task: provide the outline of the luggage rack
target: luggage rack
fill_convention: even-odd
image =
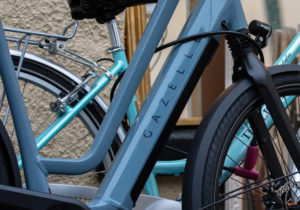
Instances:
[[[106,73],[108,72],[106,68],[100,65],[96,62],[82,56],[78,54],[73,51],[66,48],[66,42],[74,37],[76,33],[78,26],[78,21],[75,21],[70,24],[66,26],[63,30],[61,34],[44,33],[42,32],[20,29],[16,28],[4,27],[4,31],[16,33],[23,35],[21,37],[13,36],[6,36],[7,41],[16,43],[16,49],[20,50],[22,43],[23,47],[19,66],[21,67],[28,45],[34,45],[39,47],[48,51],[50,55],[58,55],[81,64],[87,66],[94,73],[98,72],[94,69],[100,70]],[[38,40],[34,39],[31,39],[31,36],[37,36],[42,38]],[[66,35],[70,29],[71,31],[70,35]]]

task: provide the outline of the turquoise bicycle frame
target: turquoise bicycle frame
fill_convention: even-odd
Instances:
[[[58,113],[57,118],[54,122],[39,135],[36,139],[37,146],[38,150],[42,149],[45,145],[75,117],[87,104],[93,100],[93,99],[111,80],[110,76],[115,77],[115,76],[119,75],[124,71],[125,71],[128,66],[126,54],[125,54],[124,50],[120,50],[112,52],[115,62],[113,66],[109,69],[110,77],[107,73],[103,75],[91,86],[91,89],[85,97],[81,100],[73,107],[67,106],[63,113]],[[128,110],[128,115],[131,122],[137,114],[135,107],[135,103],[136,99],[135,100],[135,96],[132,101]],[[19,155],[18,162],[21,169],[22,163]]]

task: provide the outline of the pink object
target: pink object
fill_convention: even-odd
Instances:
[[[243,167],[236,167],[234,173],[238,176],[253,180],[257,180],[259,176],[259,172],[253,169],[256,163],[258,155],[258,147],[256,146],[248,146],[244,161]]]
[[[238,176],[253,180],[257,180],[259,176],[259,172],[255,170],[251,169],[252,170],[248,170],[244,168],[238,167],[237,168],[236,166],[235,171],[234,173]]]
[[[252,170],[254,167],[256,163],[258,155],[258,147],[256,146],[248,146],[244,161],[244,169],[248,170]]]

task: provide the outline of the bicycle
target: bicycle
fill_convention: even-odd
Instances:
[[[147,178],[155,162],[155,153],[159,146],[155,146],[158,139],[158,145],[162,144],[176,118],[178,118],[180,111],[183,107],[183,102],[187,100],[190,90],[200,76],[202,70],[209,61],[210,54],[217,46],[218,36],[213,38],[198,39],[212,35],[227,34],[239,36],[245,48],[249,49],[249,41],[256,47],[257,43],[250,40],[246,33],[229,31],[246,28],[247,25],[243,15],[240,3],[236,1],[229,1],[223,2],[216,7],[210,7],[212,2],[202,1],[198,5],[188,21],[186,26],[181,33],[181,37],[191,36],[175,43],[197,40],[174,48],[172,53],[153,88],[137,119],[131,128],[111,169],[106,176],[93,202],[89,204],[90,208],[104,209],[131,208]],[[126,110],[119,105],[123,104],[128,105],[134,93],[143,72],[141,71],[134,72],[134,66],[145,70],[151,57],[154,52],[166,23],[177,3],[176,1],[169,2],[159,1],[133,59],[127,70],[99,131],[95,138],[95,145],[89,153],[90,158],[84,157],[76,160],[50,159],[38,156],[33,136],[25,130],[30,132],[30,126],[26,117],[24,107],[19,99],[22,95],[16,90],[17,84],[13,71],[1,71],[8,98],[15,121],[15,125],[21,150],[27,149],[23,156],[25,172],[29,189],[41,192],[48,192],[48,185],[44,173],[83,173],[101,162],[104,156],[95,158],[93,150],[101,151],[109,148],[110,144]],[[284,110],[274,88],[267,83],[271,94],[262,91],[261,95],[265,97],[269,95],[273,96],[266,103],[276,124],[279,123],[281,128],[286,128],[288,132],[280,132],[284,134],[291,134],[284,138],[285,142],[293,142],[287,144],[295,161],[299,155],[299,144],[288,127],[289,123],[280,123],[285,117]],[[249,69],[260,73],[265,72],[264,68],[258,61],[252,52],[244,52],[246,57],[245,71],[239,71],[239,61],[235,67],[235,78],[242,76]],[[299,66],[283,66],[274,75],[286,74],[294,77],[299,70]],[[183,206],[189,205],[188,199],[192,199],[187,193],[191,190],[197,191],[197,186],[187,182],[188,186],[184,185]],[[258,31],[257,38],[261,37],[266,39],[269,34],[268,27],[264,26],[257,26]],[[238,84],[245,84],[245,87],[249,87],[258,82],[253,74],[249,75],[254,77],[252,82],[243,77]],[[9,61],[8,51],[2,53],[1,65],[8,66],[13,69],[12,65],[5,61]],[[199,29],[198,22],[202,19],[208,18],[210,14],[214,14],[216,18],[204,23],[203,28]],[[224,115],[219,119],[213,118],[215,125],[209,125],[209,130],[214,131]],[[214,32],[198,35],[204,29],[211,31],[220,31],[223,27],[228,30],[228,26],[233,27],[228,31]],[[235,97],[225,97],[223,102],[230,106],[233,104]],[[187,175],[192,176],[191,168],[200,166],[189,161]],[[242,91],[241,86],[237,86],[227,92],[233,94]],[[171,68],[185,64],[183,69],[178,69],[172,72]],[[73,204],[84,208],[84,205],[67,200]],[[43,164],[46,171],[40,171],[39,164]],[[199,209],[202,204],[193,199],[198,207],[192,206]],[[204,52],[205,56],[200,59],[203,63],[198,63],[198,59]],[[24,144],[24,139],[32,139],[29,144]],[[207,8],[211,8],[214,13],[207,14]],[[212,132],[208,131],[203,133],[203,136],[207,136]],[[230,14],[223,9],[230,7]],[[53,196],[49,195],[48,200],[54,200]],[[250,64],[254,64],[258,68],[253,69]],[[211,139],[205,139],[202,143],[211,141]],[[231,44],[235,43],[236,39],[231,39]],[[27,176],[26,172],[30,171],[31,176]],[[194,180],[197,184],[203,180]],[[232,45],[234,53],[236,45]],[[191,71],[197,66],[197,71]],[[233,19],[232,14],[238,15]],[[222,112],[228,108],[224,106]],[[147,162],[148,154],[151,158]],[[298,169],[298,162],[294,161]],[[227,20],[228,25],[222,21]],[[1,45],[6,42],[1,40]],[[100,141],[104,138],[107,142]],[[105,147],[100,150],[100,145]],[[257,52],[261,55],[258,47]],[[21,129],[22,125],[27,127]],[[190,158],[194,160],[193,154]],[[13,96],[18,96],[14,100]],[[208,122],[208,118],[203,122]],[[251,126],[256,124],[251,122]],[[126,180],[121,178],[126,176]]]

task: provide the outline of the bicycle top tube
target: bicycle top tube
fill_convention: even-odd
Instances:
[[[300,31],[294,38],[283,53],[281,55],[275,63],[275,65],[286,64],[287,64],[291,63],[300,51]]]

